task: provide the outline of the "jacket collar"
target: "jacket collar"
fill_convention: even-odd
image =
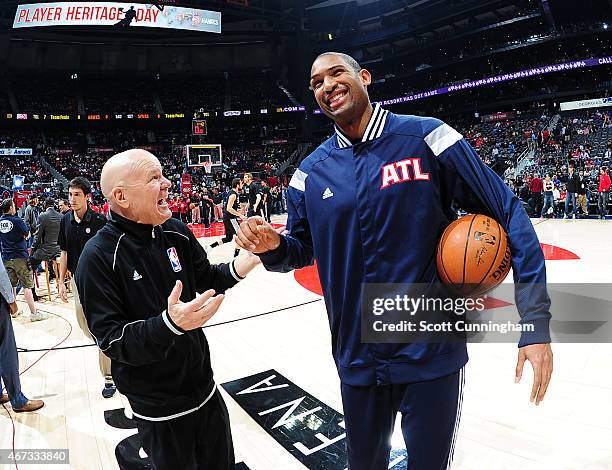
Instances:
[[[115,226],[120,230],[141,240],[150,240],[153,236],[153,226],[148,224],[141,224],[126,218],[112,211],[110,211],[111,216],[110,223]]]
[[[376,139],[382,135],[388,113],[387,110],[382,109],[380,103],[376,103],[371,117],[366,128],[363,136],[361,142],[367,142]],[[341,130],[337,125],[335,125],[336,139],[339,148],[347,148],[353,146],[354,144]]]
[[[89,223],[91,220],[93,215],[93,211],[91,209],[88,204],[88,207],[84,215],[81,219],[80,222],[77,222],[74,210],[70,210],[70,217],[72,222],[77,223],[84,223],[82,222]]]

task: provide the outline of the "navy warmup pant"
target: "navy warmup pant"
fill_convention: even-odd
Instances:
[[[346,428],[349,470],[387,470],[389,461],[390,441],[398,411],[402,416],[401,426],[408,456],[407,470],[446,470],[450,467],[460,418],[464,380],[464,367],[457,372],[435,380],[406,384],[360,387],[341,384],[341,390]]]
[[[21,391],[21,386],[19,376],[19,363],[17,350],[14,333],[12,325],[9,305],[1,295],[0,298],[0,392],[2,392],[2,384],[3,382],[10,399],[13,408],[19,408],[25,405],[28,400]]]

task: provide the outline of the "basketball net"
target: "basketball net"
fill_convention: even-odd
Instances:
[[[211,174],[212,172],[212,162],[204,162],[203,165],[204,169],[207,174]]]

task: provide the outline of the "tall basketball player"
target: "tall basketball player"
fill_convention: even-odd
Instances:
[[[438,470],[450,468],[460,416],[467,350],[465,343],[362,344],[360,328],[362,286],[367,283],[437,283],[435,253],[438,237],[455,216],[450,206],[454,200],[470,211],[490,213],[502,224],[509,236],[521,323],[534,326],[532,332],[523,332],[519,345],[516,380],[520,380],[525,360],[531,361],[535,378],[530,399],[539,404],[546,392],[552,374],[552,353],[549,343],[550,301],[547,294],[544,258],[531,223],[520,202],[498,176],[486,166],[458,132],[438,119],[394,114],[371,104],[367,89],[372,76],[351,57],[340,53],[323,53],[312,64],[310,84],[319,107],[335,124],[335,133],[302,162],[292,178],[288,192],[288,235],[279,235],[262,217],[253,217],[242,223],[237,237],[238,245],[259,255],[268,270],[286,271],[312,264],[316,258],[332,331],[332,350],[339,373],[346,427],[349,466],[350,470],[382,470],[388,467],[391,434],[397,412],[402,413],[402,430],[408,453],[408,470]]]

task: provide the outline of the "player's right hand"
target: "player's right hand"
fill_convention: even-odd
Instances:
[[[242,248],[255,254],[259,254],[276,249],[280,244],[280,234],[264,219],[259,216],[253,216],[240,224],[239,230],[235,238],[237,245]]]
[[[180,300],[182,289],[182,281],[177,281],[168,299],[168,314],[174,323],[181,329],[186,331],[202,327],[218,310],[224,298],[223,294],[215,296],[215,291],[212,289],[206,291],[191,301],[185,303]]]
[[[59,294],[60,298],[64,303],[68,303],[68,299],[66,286],[64,282],[62,281],[63,282],[58,282],[59,286]]]
[[[10,304],[9,303],[10,311],[11,315],[15,315],[16,314],[18,310],[18,306],[16,302],[15,301]]]

